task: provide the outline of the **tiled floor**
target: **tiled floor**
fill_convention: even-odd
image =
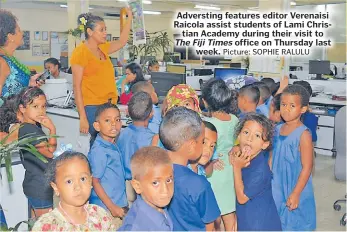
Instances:
[[[334,167],[335,159],[325,156],[317,155],[315,162],[315,172],[313,176],[314,190],[315,194],[317,217],[317,231],[346,231],[346,227],[340,226],[340,220],[342,216],[346,211],[346,205],[343,203],[340,211],[335,211],[333,208],[333,203],[338,199],[343,199],[346,193],[346,182],[340,182],[335,179],[334,174]]]

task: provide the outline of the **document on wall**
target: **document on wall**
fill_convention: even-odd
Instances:
[[[143,6],[142,0],[129,0],[128,2],[129,6],[132,10],[133,16],[132,26],[133,36],[133,44],[136,45],[142,44],[146,44],[146,34],[144,21]]]

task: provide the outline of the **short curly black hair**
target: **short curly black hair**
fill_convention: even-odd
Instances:
[[[59,166],[66,162],[69,162],[71,159],[76,158],[80,159],[84,161],[88,164],[89,171],[91,172],[91,169],[90,164],[86,156],[83,154],[79,152],[73,151],[66,151],[61,154],[61,155],[54,159],[49,164],[45,171],[45,175],[47,179],[48,183],[52,183],[50,182],[56,183],[56,171]]]
[[[229,89],[229,88],[223,80],[213,79],[211,79],[203,85],[202,90],[202,97],[206,102],[208,105],[208,110],[211,112],[220,112],[231,113],[235,114],[238,110],[237,105],[237,92],[233,90]]]
[[[3,104],[0,108],[0,119],[1,117],[0,124],[0,132],[4,132],[9,133],[9,129],[11,124],[18,123],[17,115],[18,109],[19,111],[18,96],[16,95],[11,95],[4,99],[4,103]]]
[[[7,42],[8,38],[8,34],[10,34],[14,35],[15,33],[16,28],[17,24],[17,18],[9,11],[2,9],[0,9],[0,46],[5,46],[5,45]]]
[[[300,97],[301,105],[303,107],[307,106],[309,105],[310,95],[306,88],[299,84],[293,84],[295,85],[291,85],[287,87],[286,87],[282,93],[281,99],[285,95],[296,95]]]
[[[267,149],[268,151],[271,147],[274,133],[274,124],[265,116],[261,114],[253,113],[247,113],[238,124],[235,131],[237,137],[240,134],[244,126],[247,121],[253,121],[259,124],[263,129],[262,137],[263,141],[268,142],[270,143]]]

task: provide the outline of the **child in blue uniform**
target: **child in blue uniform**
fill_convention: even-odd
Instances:
[[[173,163],[174,171],[174,195],[168,209],[169,214],[173,222],[173,229],[176,231],[212,231],[214,228],[214,221],[219,217],[220,213],[215,197],[210,184],[205,177],[196,174],[187,167],[188,162],[196,160],[201,156],[203,148],[204,132],[204,126],[198,113],[184,107],[175,107],[167,112],[163,119],[160,128],[160,139],[167,150],[168,150],[169,156]]]
[[[256,112],[256,110],[260,97],[260,92],[258,88],[256,86],[252,85],[245,85],[239,90],[238,95],[238,107],[241,112],[239,116],[240,121],[245,115],[246,114],[252,112]]]
[[[281,98],[281,105],[280,109],[282,117],[286,123],[277,126],[274,138],[274,145],[272,159],[272,168],[273,174],[272,189],[274,198],[281,221],[283,230],[315,230],[316,226],[316,211],[312,180],[313,153],[312,146],[312,140],[310,132],[306,126],[300,121],[301,116],[307,111],[310,96],[306,89],[299,85],[293,85],[287,87],[283,92]]]
[[[133,204],[124,220],[123,224],[119,231],[173,231],[173,223],[166,209],[166,207],[170,202],[173,195],[174,186],[173,175],[173,165],[166,151],[160,148],[151,146],[153,147],[143,147],[134,154],[131,160],[132,179],[131,183],[137,194],[139,194],[137,199]]]
[[[98,133],[89,153],[88,156],[92,172],[92,176],[93,189],[89,200],[91,204],[95,204],[100,206],[109,211],[113,217],[122,218],[125,214],[126,208],[128,205],[125,188],[125,173],[123,165],[123,159],[119,149],[115,142],[121,130],[121,125],[120,112],[116,105],[110,103],[106,103],[97,107],[96,116],[96,120],[93,125],[95,129]]]
[[[261,82],[256,82],[252,84],[257,87],[259,87],[258,88],[260,92],[260,99],[256,109],[258,114],[259,113],[265,115],[268,119],[269,115],[269,104],[271,101],[272,95],[271,97],[271,92],[269,88],[265,83]]]
[[[151,144],[154,133],[148,128],[149,122],[153,116],[153,106],[152,102],[151,97],[148,93],[144,92],[138,92],[132,96],[128,104],[128,112],[133,122],[133,123],[123,130],[118,139],[117,144],[121,152],[123,158],[126,182],[127,197],[129,204],[135,201],[136,195],[130,184],[131,175],[130,162],[131,158],[136,151],[143,147],[148,146]]]
[[[236,131],[239,141],[240,150],[236,153],[231,154],[231,162],[234,168],[234,178],[237,200],[237,204],[236,208],[238,229],[240,231],[277,231],[281,230],[281,224],[272,193],[271,183],[272,175],[265,153],[267,153],[265,150],[269,148],[273,134],[273,124],[263,115],[252,113],[248,113],[239,124]]]
[[[269,118],[273,123],[277,125],[277,124],[282,123],[282,120],[280,112],[281,98],[281,93],[273,97],[271,102],[270,105],[269,114]]]
[[[160,107],[156,104],[158,104],[158,97],[152,84],[148,81],[140,81],[133,85],[131,89],[133,93],[134,94],[135,94],[139,92],[144,92],[148,93],[151,97],[153,105],[153,116],[150,120],[148,126],[148,127],[153,133],[158,134],[159,132],[159,128],[162,118],[162,113]]]

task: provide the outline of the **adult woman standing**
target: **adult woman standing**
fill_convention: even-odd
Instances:
[[[83,26],[86,40],[76,47],[72,54],[71,61],[70,61],[72,69],[75,100],[79,112],[80,120],[80,131],[83,133],[94,133],[93,124],[95,120],[95,113],[97,106],[110,101],[116,105],[118,98],[118,92],[116,86],[113,66],[108,55],[117,51],[124,47],[128,41],[132,17],[132,13],[130,7],[127,10],[128,19],[120,35],[120,39],[118,41],[106,42],[107,33],[105,24],[103,18],[93,15],[89,13],[80,15],[77,22]]]
[[[23,33],[17,23],[17,19],[11,12],[1,9],[0,10],[0,96],[4,97],[8,97],[10,95],[19,93],[24,87],[31,86],[36,86],[41,84],[41,82],[36,82],[36,80],[41,74],[37,74],[31,77],[29,68],[19,62],[13,55],[16,49],[23,44]]]

